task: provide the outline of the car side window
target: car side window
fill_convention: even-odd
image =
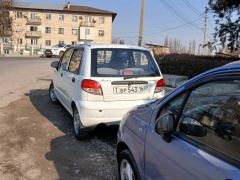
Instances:
[[[68,71],[74,73],[74,74],[78,74],[80,69],[81,62],[83,54],[83,49],[76,49],[78,50],[74,50],[74,51],[71,58],[68,69]]]
[[[69,50],[66,50],[60,61],[60,64],[59,69],[64,70],[66,71],[67,69],[68,63],[72,53],[72,49],[67,49]]]
[[[187,92],[184,93],[179,95],[171,100],[166,104],[163,106],[160,112],[160,116],[161,116],[167,113],[171,113],[175,115],[176,118],[179,117],[186,95],[187,97]]]
[[[236,159],[240,160],[240,80],[225,80],[223,81],[217,81],[208,83],[197,88],[192,91],[185,105],[178,124],[177,131],[185,134],[191,139],[193,139],[218,151]]]

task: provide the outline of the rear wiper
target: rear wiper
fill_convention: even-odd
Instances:
[[[132,75],[127,75],[129,76],[124,76],[123,80],[124,79],[125,80],[134,78],[138,78],[140,76]]]

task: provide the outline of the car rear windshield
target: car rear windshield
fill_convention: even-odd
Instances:
[[[105,49],[92,49],[91,55],[92,57],[92,63],[91,61],[92,66],[91,68],[93,77],[125,77],[131,76],[138,77],[159,76],[160,74],[156,64],[153,59],[149,51],[144,50],[130,49],[109,48],[109,49],[103,48]]]

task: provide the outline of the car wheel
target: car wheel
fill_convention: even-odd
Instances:
[[[80,116],[76,107],[75,109],[74,107],[73,112],[73,124],[74,134],[76,138],[76,139],[81,140],[87,139],[90,135],[90,131],[83,127],[82,123],[81,122]]]
[[[54,86],[52,81],[49,87],[49,95],[50,101],[54,104],[59,104],[59,102],[54,91]]]
[[[65,51],[60,51],[59,54],[60,59],[63,55],[65,53],[63,52]]]
[[[137,167],[132,155],[131,154],[129,150],[125,150],[121,152],[120,153],[118,156],[118,165],[119,179],[122,180],[140,180],[140,179]]]
[[[48,58],[49,58],[53,57],[50,55],[45,56]]]

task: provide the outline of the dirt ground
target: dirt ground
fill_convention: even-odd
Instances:
[[[74,138],[73,133],[71,116],[68,113],[61,105],[55,105],[51,104],[48,98],[48,93],[47,89],[32,89],[21,99],[13,102],[6,107],[0,109],[0,179],[8,180],[17,179],[60,179],[64,180],[79,179],[117,179],[117,166],[115,156],[116,136],[118,127],[114,126],[108,127],[104,126],[97,128],[90,139],[83,141],[78,141]]]
[[[60,105],[55,105],[51,104],[48,98],[48,88],[54,70],[50,67],[50,63],[58,59],[34,58],[0,58],[0,154],[0,180],[38,180],[45,179],[49,180],[56,179],[66,180],[77,179],[81,179],[85,180],[90,179],[117,179],[117,166],[115,156],[116,137],[118,126],[113,126],[109,127],[103,126],[96,129],[91,138],[85,141],[78,141],[73,137],[72,119],[66,110]]]

